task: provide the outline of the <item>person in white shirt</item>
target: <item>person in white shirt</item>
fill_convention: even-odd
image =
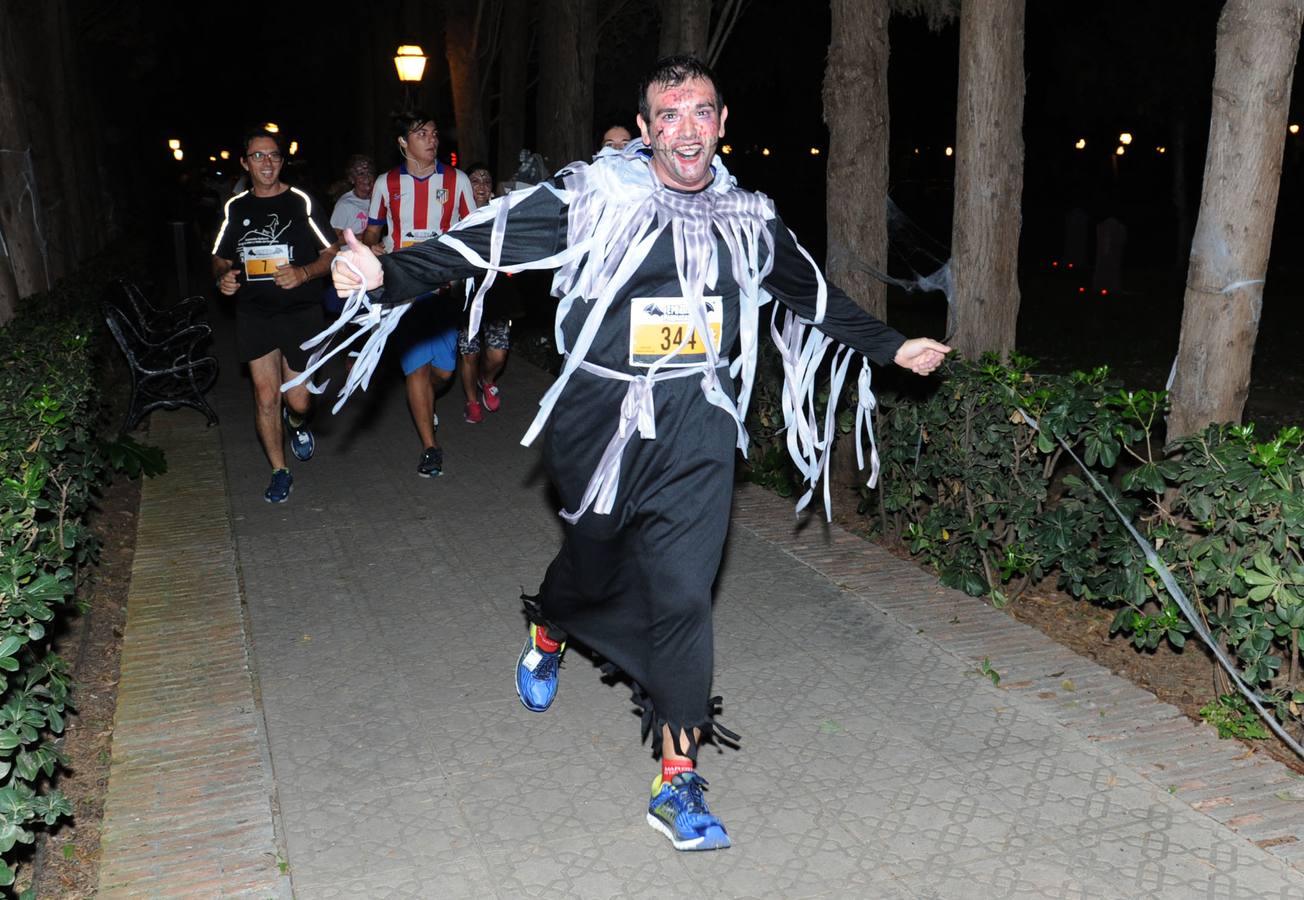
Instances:
[[[346,165],[346,176],[350,185],[350,190],[341,195],[336,202],[330,220],[339,240],[343,242],[345,229],[350,229],[357,235],[362,235],[368,226],[370,202],[376,178],[376,165],[370,157],[362,154],[356,154],[350,157]]]

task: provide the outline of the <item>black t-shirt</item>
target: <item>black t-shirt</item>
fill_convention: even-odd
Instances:
[[[278,265],[306,266],[315,261],[322,251],[331,245],[334,232],[329,222],[329,211],[304,191],[292,187],[272,197],[257,197],[251,191],[237,195],[227,203],[223,222],[213,249],[214,255],[231,261],[242,270],[238,277],[240,288],[236,295],[238,307],[250,312],[268,313],[286,309],[318,306],[321,298],[321,283],[313,279],[294,289],[282,289],[275,284],[274,275]]]

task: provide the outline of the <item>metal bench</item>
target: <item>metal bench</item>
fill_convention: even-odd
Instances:
[[[214,356],[199,356],[199,345],[211,337],[211,330],[204,324],[189,325],[160,340],[148,338],[129,315],[112,303],[104,303],[104,311],[106,324],[125,357],[129,369],[131,383],[128,407],[122,428],[123,432],[131,431],[155,409],[173,410],[185,406],[201,411],[210,425],[218,423],[218,416],[204,396],[215,382],[218,374],[218,361]]]
[[[206,299],[202,296],[187,297],[170,306],[159,306],[151,303],[143,290],[135,283],[124,278],[114,278],[105,290],[104,301],[113,305],[125,313],[130,312],[140,332],[152,341],[165,340],[184,328],[197,324],[206,306]]]

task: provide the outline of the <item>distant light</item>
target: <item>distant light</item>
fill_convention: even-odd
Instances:
[[[722,154],[727,155],[731,154],[733,151],[732,145],[728,144],[725,144],[721,146],[720,150]]]
[[[1052,261],[1052,267],[1057,267],[1059,266],[1059,262],[1059,260]]]
[[[1125,132],[1120,134],[1119,139],[1120,144],[1129,146],[1133,139],[1132,133]]]
[[[181,148],[181,140],[174,138],[167,140],[167,145],[169,149],[175,151]]]
[[[297,141],[291,141],[288,149],[290,154],[293,155],[297,153],[299,146]]]
[[[1079,138],[1074,145],[1077,150],[1081,150],[1085,148],[1086,144],[1085,138]]]
[[[1068,262],[1067,264],[1067,268],[1071,269],[1075,267],[1073,262]]]
[[[422,48],[418,45],[402,45],[397,48],[396,54],[393,58],[399,80],[406,83],[421,81],[426,65],[427,59]]]
[[[1087,291],[1086,290],[1085,286],[1081,286],[1077,289],[1079,293],[1084,293]]]
[[[1116,148],[1115,154],[1119,156],[1124,155],[1125,151],[1125,147],[1121,145]]]
[[[1157,153],[1161,154],[1161,155],[1166,153],[1166,147],[1162,146],[1158,146],[1156,149]]]
[[[455,167],[457,166],[458,162],[458,156],[456,152],[450,152],[450,164]]]
[[[944,151],[945,155],[949,157],[953,156],[954,152],[954,148],[950,146],[947,146]]]
[[[219,157],[223,160],[230,160],[230,150],[221,150],[219,153]]]
[[[207,158],[212,162],[216,162],[218,158],[214,155],[211,155]]]
[[[1101,290],[1100,288],[1100,295],[1105,296],[1109,293],[1107,289],[1102,288]]]
[[[1300,124],[1293,123],[1289,125],[1288,130],[1291,134],[1295,134],[1299,133],[1300,129]]]
[[[263,129],[270,133],[274,134],[279,133],[279,124],[272,122],[266,122]]]
[[[817,147],[810,147],[810,155],[815,156],[820,155],[821,150]]]
[[[913,152],[915,156],[920,154],[920,152],[919,148],[914,148]]]
[[[177,148],[173,150],[173,155],[175,160],[179,161],[183,160],[184,156],[183,150]]]
[[[771,156],[771,151],[768,147],[764,147],[761,152],[763,156]]]

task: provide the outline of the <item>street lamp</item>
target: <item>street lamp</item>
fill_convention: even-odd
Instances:
[[[427,58],[419,45],[402,45],[397,48],[396,54],[393,59],[399,79],[403,84],[408,107],[412,105],[412,85],[422,80]]]

